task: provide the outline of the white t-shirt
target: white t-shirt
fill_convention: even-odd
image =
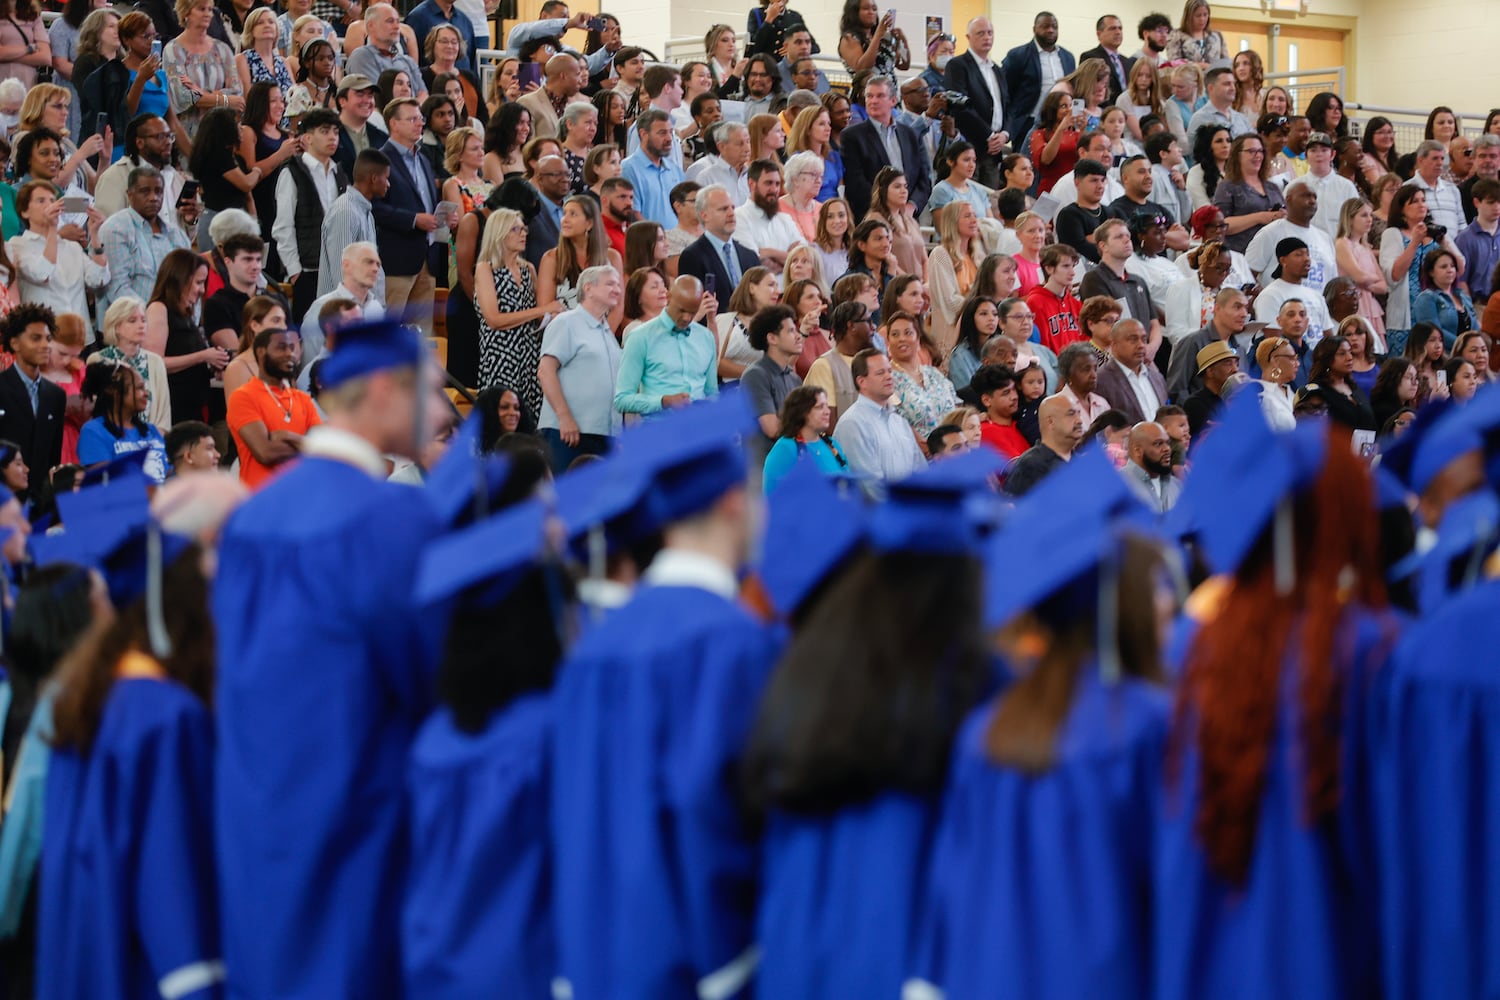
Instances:
[[[1278,244],[1282,239],[1297,238],[1307,244],[1311,260],[1311,269],[1302,284],[1320,297],[1327,282],[1338,276],[1337,260],[1331,237],[1315,226],[1299,226],[1284,218],[1265,225],[1255,236],[1245,250],[1246,261],[1263,284],[1271,282],[1278,263],[1275,253]]]
[[[1272,327],[1276,327],[1279,310],[1286,301],[1293,298],[1300,299],[1305,305],[1309,319],[1309,327],[1303,339],[1310,347],[1325,335],[1334,331],[1334,325],[1321,293],[1313,290],[1305,283],[1295,285],[1278,278],[1265,287],[1256,299],[1254,310],[1255,319]]]

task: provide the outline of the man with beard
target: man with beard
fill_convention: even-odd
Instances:
[[[674,135],[667,112],[652,108],[641,113],[634,125],[640,136],[640,145],[636,152],[626,157],[621,166],[621,176],[630,181],[635,192],[635,204],[642,217],[659,223],[665,228],[671,228],[677,222],[670,201],[670,190],[685,179],[680,154],[674,156]]]
[[[764,265],[780,272],[784,266],[787,254],[794,245],[802,241],[802,237],[791,215],[781,212],[782,175],[780,166],[771,159],[754,161],[749,170],[750,199],[736,209],[736,239],[759,254]]]
[[[1172,443],[1162,425],[1152,422],[1142,422],[1133,426],[1128,439],[1128,461],[1122,470],[1127,482],[1155,512],[1163,514],[1171,510],[1180,496],[1182,487],[1172,472]]]
[[[159,170],[165,183],[161,216],[170,225],[179,226],[175,206],[186,179],[170,163],[173,139],[170,126],[156,114],[142,113],[128,123],[124,137],[126,154],[99,174],[95,189],[95,206],[107,218],[127,208],[126,188],[130,171],[141,164],[149,165]]]
[[[259,370],[257,377],[234,392],[228,402],[227,419],[240,459],[240,478],[247,487],[256,489],[273,475],[275,467],[299,455],[303,438],[308,430],[322,422],[310,396],[294,386],[301,360],[302,345],[300,332],[296,330],[278,330],[273,327],[258,332],[251,347]]]

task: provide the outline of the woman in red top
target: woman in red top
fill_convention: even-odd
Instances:
[[[1038,125],[1031,135],[1030,146],[1030,157],[1039,173],[1038,190],[1048,193],[1060,178],[1071,173],[1078,159],[1078,140],[1086,122],[1085,115],[1072,113],[1072,97],[1064,91],[1052,91],[1044,100],[1037,119]]]
[[[981,425],[981,442],[1013,460],[1029,449],[1029,444],[1019,430],[1015,422],[1019,401],[1015,374],[1007,367],[991,364],[981,366],[972,377],[970,386],[978,395],[986,414]]]

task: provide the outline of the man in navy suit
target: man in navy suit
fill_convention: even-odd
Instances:
[[[1058,21],[1054,14],[1043,10],[1035,16],[1033,26],[1033,41],[1012,49],[1006,54],[1002,66],[1007,86],[1014,106],[1010,116],[1012,136],[1023,137],[1032,129],[1035,116],[1045,95],[1059,79],[1073,72],[1076,67],[1074,55],[1058,45]]]
[[[19,445],[24,463],[42,477],[61,462],[66,392],[41,374],[47,362],[48,345],[55,330],[55,318],[50,308],[36,304],[22,304],[14,307],[4,320],[4,345],[15,357],[15,363],[0,374],[0,437]]]
[[[761,263],[759,255],[735,241],[733,236],[736,225],[736,206],[728,189],[718,185],[709,185],[696,192],[695,205],[704,231],[703,235],[688,245],[679,256],[679,274],[690,275],[699,279],[705,288],[713,291],[718,302],[718,313],[727,314],[729,300],[745,272]]]
[[[563,204],[570,192],[570,176],[566,162],[560,156],[548,155],[537,160],[531,185],[538,195],[538,207],[536,213],[525,218],[528,229],[525,257],[538,269],[545,252],[558,247]]]
[[[854,220],[862,220],[868,210],[875,177],[882,166],[893,166],[905,171],[910,201],[919,216],[927,202],[932,188],[930,166],[925,155],[921,137],[913,130],[893,118],[896,96],[895,84],[888,77],[876,76],[867,81],[865,95],[869,120],[847,128],[842,134],[841,142],[845,168],[845,189]]]
[[[1109,68],[1110,82],[1107,102],[1112,105],[1129,83],[1129,76],[1135,60],[1120,52],[1124,37],[1122,20],[1115,15],[1105,14],[1096,21],[1096,33],[1099,43],[1095,48],[1082,52],[1078,57],[1080,62],[1095,58],[1103,60]]]
[[[386,272],[386,305],[390,313],[411,308],[413,321],[420,325],[428,336],[432,335],[432,306],[435,284],[428,262],[433,233],[442,223],[434,212],[439,199],[432,167],[419,148],[424,122],[419,103],[414,98],[399,98],[388,103],[384,112],[392,136],[382,149],[392,163],[388,193],[372,202],[379,253]]]
[[[976,153],[977,163],[975,179],[992,189],[1002,187],[1000,161],[1003,149],[1013,133],[1009,128],[1016,110],[1012,103],[1004,74],[989,58],[994,42],[994,30],[990,20],[981,16],[972,19],[967,26],[968,51],[950,60],[945,72],[945,89],[969,95],[968,105],[951,109],[957,126]]]

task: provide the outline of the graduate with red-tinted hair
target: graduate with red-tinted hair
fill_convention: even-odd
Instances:
[[[1348,432],[1320,422],[1304,423],[1289,435],[1271,433],[1253,397],[1231,404],[1223,422],[1201,443],[1183,502],[1195,511],[1203,554],[1214,571],[1228,577],[1219,599],[1203,602],[1182,649],[1165,806],[1157,834],[1155,940],[1156,996],[1165,1000],[1200,998],[1368,997],[1378,995],[1379,954],[1369,797],[1370,725],[1373,680],[1395,639],[1396,625],[1386,608],[1370,474],[1351,448]]]

